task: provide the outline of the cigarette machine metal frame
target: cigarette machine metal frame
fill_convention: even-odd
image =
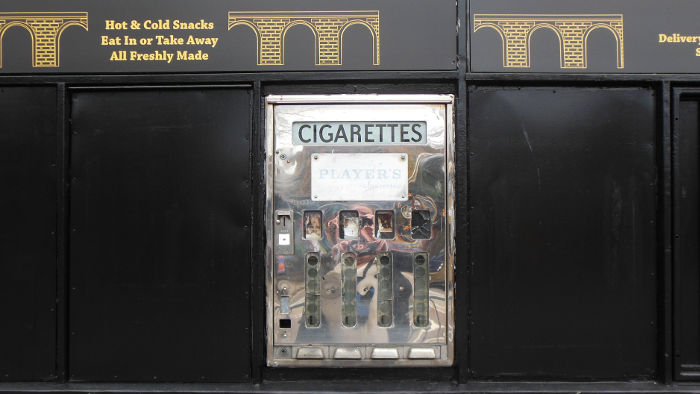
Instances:
[[[267,362],[268,366],[305,367],[446,366],[453,364],[454,307],[454,124],[453,95],[279,95],[266,97],[266,228]],[[335,124],[352,124],[358,140],[350,139],[341,128],[333,141],[321,130],[319,136],[330,143],[303,144],[312,137],[302,138],[296,121]],[[373,179],[361,181],[366,190],[343,191],[352,181],[343,179],[342,174],[353,176],[362,173]],[[337,179],[329,184],[322,182],[315,168],[324,176],[333,173],[329,165],[337,165]],[[395,173],[400,187],[375,178]],[[407,137],[409,121],[416,125],[414,144]],[[387,124],[397,124],[391,130]]]

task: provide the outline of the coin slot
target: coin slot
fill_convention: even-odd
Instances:
[[[428,300],[429,294],[429,274],[428,257],[427,253],[415,253],[413,259],[414,283],[413,322],[415,327],[427,327],[429,322]]]
[[[274,225],[276,243],[275,250],[278,255],[290,255],[294,254],[294,237],[293,233],[294,229],[294,225],[292,221],[293,215],[293,211],[289,210],[276,210]]]
[[[360,224],[360,220],[358,211],[351,210],[347,211],[340,211],[339,216],[339,239],[357,239],[359,236]]]
[[[377,296],[377,325],[381,327],[390,327],[393,322],[393,259],[391,253],[382,253],[377,256],[377,281],[378,285]]]
[[[279,322],[279,327],[282,328],[291,328],[291,319],[280,319]]]
[[[320,278],[320,256],[317,252],[306,254],[305,265],[305,318],[306,326],[314,328],[319,327],[321,322],[320,297]]]
[[[279,223],[282,227],[284,227],[288,226],[291,222],[291,216],[287,214],[279,214],[277,219]]]
[[[413,210],[411,217],[411,235],[413,239],[431,239],[431,233],[432,223],[431,218],[430,211],[426,210]]]
[[[321,240],[323,232],[322,217],[322,211],[304,211],[303,218],[303,238],[307,240]]]
[[[393,211],[375,211],[375,219],[376,239],[393,239],[395,236],[394,213]]]
[[[341,258],[342,266],[342,295],[341,318],[343,326],[348,327],[354,327],[357,323],[357,280],[356,257],[354,253],[344,253]]]

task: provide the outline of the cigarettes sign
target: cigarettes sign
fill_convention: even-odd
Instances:
[[[423,121],[403,121],[389,122],[384,121],[380,122],[293,122],[293,145],[315,145],[320,146],[333,145],[427,145],[427,123]]]

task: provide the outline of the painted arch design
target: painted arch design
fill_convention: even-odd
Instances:
[[[79,26],[88,31],[88,12],[0,12],[0,67],[2,67],[2,44],[4,36],[7,30],[15,26],[20,26],[29,32],[32,44],[32,67],[60,67],[60,39],[63,32],[70,26]]]
[[[531,64],[531,56],[530,51],[532,34],[538,29],[545,28],[553,30],[559,39],[560,49],[560,67],[566,69],[583,69],[588,67],[588,47],[587,42],[589,34],[594,30],[601,28],[611,31],[616,42],[617,54],[616,64],[619,69],[624,68],[624,29],[623,14],[578,14],[556,15],[512,14],[475,14],[473,22],[473,32],[485,27],[495,29],[501,37],[503,45],[503,66],[509,68],[529,68]]]
[[[257,43],[257,64],[262,66],[269,65],[284,65],[285,45],[284,39],[287,32],[291,27],[302,24],[310,28],[315,38],[315,64],[320,66],[329,65],[342,65],[342,37],[347,28],[356,24],[360,24],[368,28],[372,37],[372,45],[373,65],[380,65],[380,18],[378,10],[365,11],[259,11],[243,12],[233,11],[229,12],[228,25],[229,30],[238,25],[247,25],[255,32]]]

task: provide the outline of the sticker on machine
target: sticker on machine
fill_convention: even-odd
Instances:
[[[313,201],[402,201],[407,200],[408,190],[408,155],[404,153],[317,153],[311,155],[311,196]]]

